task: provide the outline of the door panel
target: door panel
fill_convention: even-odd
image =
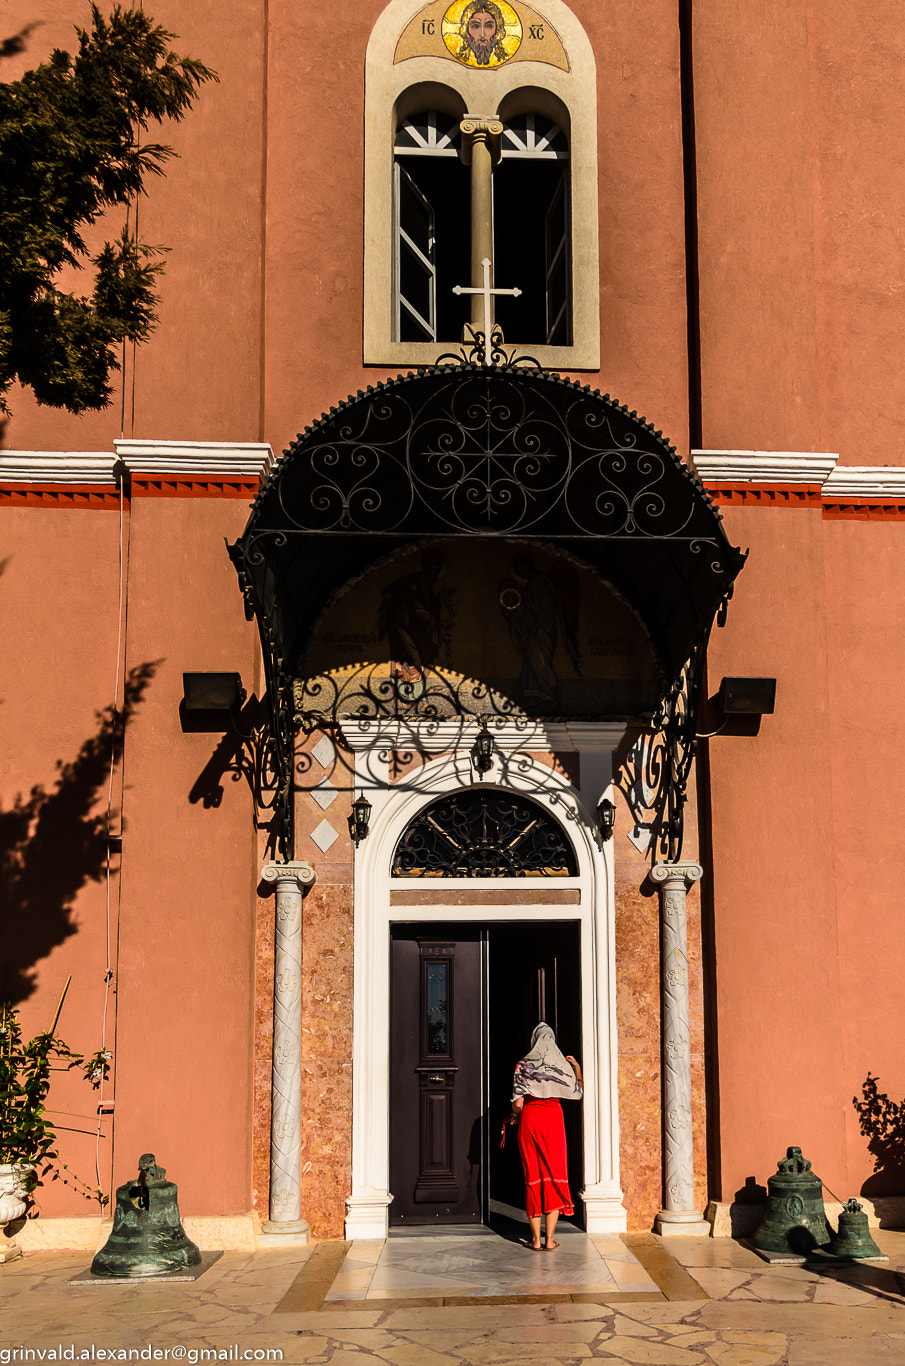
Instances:
[[[480,1154],[482,1078],[481,1018],[482,972],[481,931],[462,926],[422,925],[395,928],[392,940],[390,1089],[390,1183],[394,1197],[389,1213],[390,1225],[481,1222]]]

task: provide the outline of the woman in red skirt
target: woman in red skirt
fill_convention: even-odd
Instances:
[[[553,1250],[559,1246],[553,1237],[560,1212],[571,1216],[574,1210],[568,1183],[566,1142],[561,1099],[580,1099],[582,1092],[581,1072],[577,1061],[570,1055],[564,1056],[557,1047],[553,1030],[542,1021],[533,1032],[529,1053],[517,1064],[514,1077],[510,1123],[519,1124],[519,1146],[526,1182],[526,1207],[532,1236],[526,1245],[532,1250]],[[545,1218],[545,1245],[541,1243],[541,1217]]]

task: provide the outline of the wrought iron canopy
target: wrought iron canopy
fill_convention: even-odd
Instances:
[[[274,468],[254,501],[245,533],[229,549],[244,592],[248,617],[256,617],[262,635],[279,769],[285,773],[284,818],[291,820],[288,796],[292,749],[292,683],[319,619],[339,592],[396,551],[447,538],[494,538],[546,547],[577,558],[609,582],[643,620],[667,681],[679,680],[691,657],[701,658],[717,609],[727,598],[745,557],[729,544],[719,515],[700,482],[658,431],[612,398],[556,374],[519,365],[456,364],[429,368],[359,391],[297,437]]]
[[[246,531],[230,549],[252,611],[274,636],[283,666],[291,675],[308,642],[312,628],[333,594],[395,548],[445,537],[489,537],[546,543],[580,555],[619,591],[645,621],[667,677],[675,677],[731,587],[745,557],[728,542],[719,516],[702,485],[660,434],[635,414],[608,397],[557,375],[528,369],[446,364],[380,384],[346,401],[300,435],[277,463],[254,502]]]

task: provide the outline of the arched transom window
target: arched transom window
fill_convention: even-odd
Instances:
[[[578,876],[575,853],[562,827],[539,804],[506,790],[475,788],[441,797],[424,808],[409,825],[397,844],[392,867],[393,877],[489,877]]]

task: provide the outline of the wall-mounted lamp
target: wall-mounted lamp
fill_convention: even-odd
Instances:
[[[615,824],[616,808],[614,803],[604,797],[598,805],[596,814],[599,831],[603,840],[608,840],[613,834]]]
[[[367,838],[369,831],[369,824],[372,806],[362,792],[352,804],[352,809],[348,819],[349,831],[356,848],[363,839]]]
[[[719,703],[725,715],[737,714],[756,715],[774,714],[776,678],[723,677],[719,691]]]
[[[488,772],[492,766],[494,751],[494,740],[487,727],[486,719],[482,718],[481,729],[478,733],[471,754],[472,762],[475,769],[482,776]]]
[[[247,695],[238,672],[183,672],[183,705],[186,711],[236,711],[245,703]]]

